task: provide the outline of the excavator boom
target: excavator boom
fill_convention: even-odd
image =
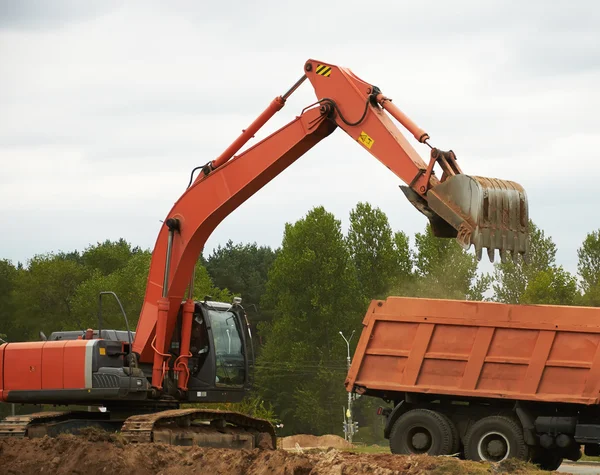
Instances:
[[[305,63],[303,75],[288,92],[274,99],[269,106],[219,157],[203,166],[202,171],[174,205],[160,230],[153,254],[143,306],[138,324],[133,350],[142,362],[152,362],[154,367],[152,385],[160,391],[165,372],[166,351],[186,289],[190,285],[193,268],[207,239],[218,224],[242,203],[315,145],[339,127],[361,147],[375,157],[405,183],[402,190],[411,203],[428,218],[436,236],[454,238],[466,249],[474,245],[479,258],[486,246],[491,260],[497,248],[504,260],[509,252],[514,258],[527,252],[528,209],[526,195],[521,186],[511,181],[468,176],[463,174],[452,151],[442,151],[429,145],[430,136],[408,118],[379,88],[359,78],[349,69],[311,59]],[[240,154],[234,155],[282,107],[289,96],[307,79],[313,87],[318,99],[291,122]],[[429,161],[425,162],[394,123],[392,117],[404,126],[417,141],[430,147],[431,153]],[[185,355],[180,364],[180,387],[185,390]],[[437,163],[443,174],[438,179],[433,168]]]

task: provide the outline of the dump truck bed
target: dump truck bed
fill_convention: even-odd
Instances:
[[[372,302],[363,321],[364,326],[346,382],[346,389],[392,392],[405,392],[520,400],[566,402],[590,405],[598,404],[600,385],[600,308],[535,305],[513,305],[487,302],[391,297],[386,300],[376,300]]]

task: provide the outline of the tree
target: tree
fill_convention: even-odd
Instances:
[[[12,337],[20,340],[25,339],[38,339],[38,332],[41,330],[47,333],[64,329],[73,325],[80,327],[82,323],[78,315],[73,312],[73,298],[79,285],[91,276],[92,272],[73,258],[72,254],[53,254],[36,255],[29,261],[27,268],[19,272],[15,284],[14,297],[16,303],[14,313],[15,317]]]
[[[523,295],[529,283],[541,272],[549,271],[555,265],[556,251],[556,246],[550,237],[546,237],[544,231],[539,228],[530,220],[529,225],[530,238],[529,251],[529,263],[524,262],[522,258],[518,258],[516,263],[510,260],[504,263],[500,262],[494,264],[494,282],[493,286],[494,294],[493,300],[506,303],[520,303]]]
[[[577,252],[579,261],[578,264],[578,273],[580,277],[580,284],[583,295],[582,300],[584,305],[595,306],[600,306],[600,230],[588,233],[583,243]]]
[[[539,272],[529,280],[528,284],[520,299],[520,303],[527,304],[571,305],[575,305],[577,301],[577,282],[575,277],[561,267],[552,266],[547,269]]]
[[[413,256],[410,247],[410,241],[408,235],[401,231],[397,231],[394,235],[394,249],[396,257],[396,271],[395,273],[396,277],[395,282],[396,286],[401,287],[414,278],[413,267]]]
[[[101,291],[112,291],[116,293],[123,306],[129,322],[130,328],[134,332],[140,314],[146,289],[147,281],[151,258],[151,252],[147,250],[138,252],[130,258],[125,266],[105,275],[96,269],[93,275],[79,286],[73,299],[74,314],[78,317],[73,322],[81,322],[79,327],[74,327],[70,329],[97,328],[98,297]],[[208,295],[217,300],[231,301],[231,296],[228,292],[215,288],[205,268],[198,261],[194,278],[194,298],[199,300]],[[119,305],[113,297],[106,297],[103,301],[102,308],[103,328],[125,329],[123,317]]]
[[[244,302],[258,305],[264,292],[269,270],[275,258],[276,253],[269,246],[259,246],[255,243],[247,244],[239,243],[235,245],[230,239],[224,247],[220,246],[211,253],[206,261],[206,268],[215,285],[222,289],[227,289],[233,293],[242,297]]]
[[[73,298],[73,310],[76,318],[64,327],[70,326],[70,330],[84,330],[88,328],[98,328],[98,309],[100,292],[105,291],[115,292],[122,304],[129,321],[130,329],[134,331],[141,308],[146,284],[150,261],[150,252],[146,251],[129,259],[124,267],[117,268],[108,274],[104,274],[99,268],[95,267],[90,276],[77,289]],[[125,329],[122,313],[115,299],[109,296],[104,296],[102,302],[102,328]],[[100,266],[108,269],[101,260]]]
[[[95,245],[87,247],[85,251],[82,253],[81,260],[86,267],[100,271],[102,275],[108,275],[115,271],[124,267],[133,254],[141,252],[138,248],[132,250],[131,245],[122,238],[114,242],[107,240],[101,243],[99,242]]]
[[[350,225],[346,240],[351,257],[355,265],[362,295],[368,299],[376,299],[385,297],[393,283],[403,279],[410,275],[410,256],[408,252],[408,240],[403,240],[406,236],[402,233],[393,234],[387,216],[378,208],[374,208],[368,203],[359,202],[355,208],[350,212]]]
[[[15,302],[13,296],[18,272],[14,265],[9,260],[0,260],[0,338],[9,338],[10,334],[12,338],[12,328],[15,322],[14,309]]]
[[[316,207],[294,224],[286,224],[281,248],[270,270],[263,305],[273,309],[273,322],[261,326],[266,341],[257,361],[257,383],[263,399],[272,402],[288,433],[301,431],[313,433],[338,432],[340,423],[339,412],[345,401],[343,383],[346,373],[345,365],[346,345],[338,332],[342,331],[346,334],[359,327],[365,308],[358,291],[359,285],[353,265],[342,235],[340,221],[322,207]]]
[[[255,243],[249,244],[234,244],[230,239],[223,248],[220,244],[204,262],[209,275],[216,287],[227,290],[233,294],[242,298],[242,304],[245,309],[255,337],[258,344],[257,351],[259,351],[262,335],[258,327],[260,322],[269,320],[273,317],[269,309],[259,306],[264,294],[269,271],[277,253],[267,246],[259,246]]]
[[[415,234],[415,240],[416,250],[414,254],[414,278],[399,286],[395,294],[400,295],[435,298],[482,300],[484,292],[488,289],[491,278],[486,275],[478,276],[477,271],[478,262],[475,256],[469,254],[453,239],[435,237],[428,223],[424,232]]]

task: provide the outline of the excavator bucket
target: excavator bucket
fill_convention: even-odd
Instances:
[[[462,247],[467,251],[473,244],[478,260],[482,258],[483,249],[487,248],[488,257],[492,263],[497,249],[503,262],[507,261],[509,254],[515,263],[519,254],[527,261],[528,245],[528,206],[526,194],[522,186],[512,181],[457,174],[432,187],[426,194],[426,206],[409,187],[401,187],[409,200],[424,214],[429,218],[434,235],[441,237],[455,237]]]
[[[528,208],[526,194],[521,185],[511,181],[459,174],[449,178],[427,191],[427,199],[429,207],[458,231],[456,238],[465,250],[474,245],[478,259],[481,259],[483,248],[486,248],[490,261],[494,261],[495,250],[498,249],[503,263],[509,255],[516,261],[518,253],[527,258],[528,244]]]

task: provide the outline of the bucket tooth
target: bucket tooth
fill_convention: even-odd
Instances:
[[[482,247],[476,247],[476,256],[478,261],[481,261],[483,253],[483,251]]]
[[[500,252],[501,261],[502,263],[506,263],[507,261],[507,253],[510,252],[505,249],[501,249]]]

